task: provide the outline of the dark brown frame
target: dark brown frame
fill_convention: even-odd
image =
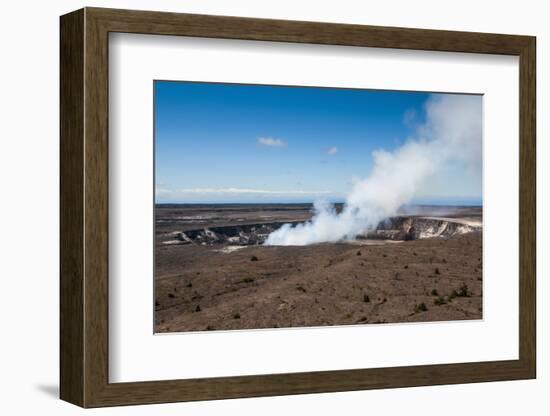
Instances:
[[[61,84],[60,99],[61,159],[60,326],[60,395],[62,399],[83,407],[90,407],[343,391],[385,388],[526,379],[536,378],[536,280],[535,271],[536,227],[535,128],[536,92],[535,88],[536,38],[528,36],[443,31],[261,19],[91,8],[84,8],[61,17]],[[520,178],[519,359],[515,360],[281,374],[126,383],[109,383],[108,373],[108,37],[109,32],[116,32],[356,46],[511,55],[519,56],[520,74],[520,143]]]

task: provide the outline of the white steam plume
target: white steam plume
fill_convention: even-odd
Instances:
[[[396,214],[399,208],[410,202],[428,179],[442,170],[448,162],[458,162],[479,175],[481,174],[482,124],[482,103],[481,96],[471,95],[447,95],[433,95],[426,104],[426,120],[417,130],[415,137],[410,138],[400,147],[390,152],[383,150],[373,152],[373,168],[370,176],[356,183],[346,199],[342,212],[337,213],[331,203],[320,201],[314,202],[314,217],[308,222],[294,226],[286,224],[269,235],[265,245],[304,245],[323,242],[333,242],[345,239],[350,239],[367,230],[375,228],[381,221]]]

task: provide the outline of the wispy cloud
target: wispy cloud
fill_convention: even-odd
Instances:
[[[162,188],[157,188],[157,194],[167,195],[168,194],[254,194],[277,195],[317,195],[330,194],[330,191],[289,190],[280,190],[282,191],[274,190],[255,189],[247,188],[234,188],[185,188],[173,190]]]
[[[333,146],[326,149],[325,148],[325,153],[328,155],[336,155],[334,154],[338,153],[338,148],[334,146]]]
[[[287,143],[281,139],[269,137],[261,137],[256,140],[259,145],[271,147],[287,147]]]

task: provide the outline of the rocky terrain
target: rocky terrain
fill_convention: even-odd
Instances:
[[[481,208],[453,207],[443,211],[439,208],[406,211],[381,223],[377,228],[349,242],[292,247],[263,246],[263,242],[269,233],[284,223],[304,221],[311,217],[310,205],[274,206],[160,206],[156,211],[155,332],[161,332],[360,324],[477,319],[482,318],[482,255]]]

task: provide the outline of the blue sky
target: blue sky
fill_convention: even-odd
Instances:
[[[391,151],[402,145],[425,119],[424,105],[432,94],[428,93],[319,88],[155,81],[155,137],[156,203],[176,202],[187,203],[309,202],[321,198],[342,202],[356,180],[368,176],[372,166],[372,151],[379,149]],[[463,168],[455,166],[449,170],[448,180],[419,196],[417,203],[478,203],[481,197],[480,179],[469,178]]]

